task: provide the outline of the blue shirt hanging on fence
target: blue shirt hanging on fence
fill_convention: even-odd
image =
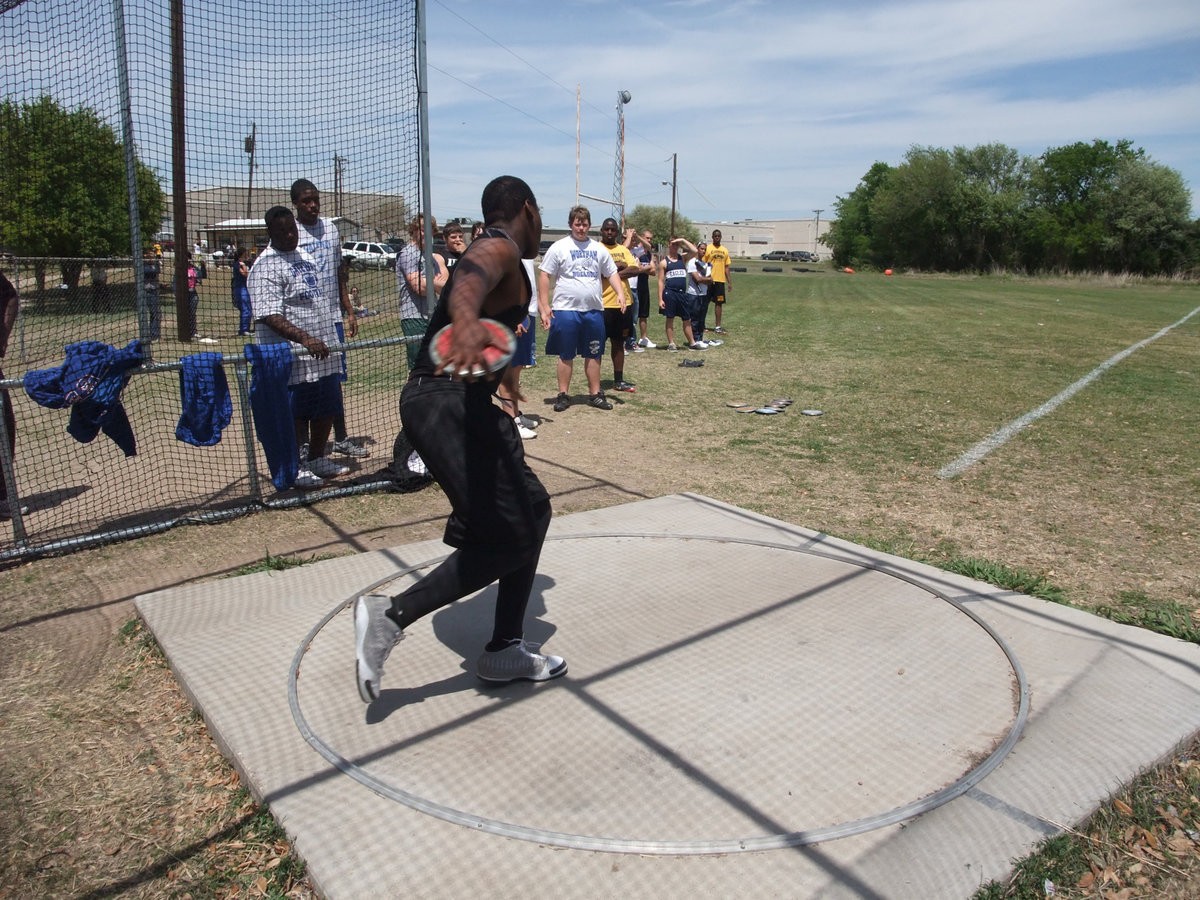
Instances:
[[[291,410],[288,386],[293,360],[290,343],[261,344],[247,343],[244,349],[245,357],[252,367],[249,393],[255,431],[266,456],[276,490],[282,491],[292,487],[296,479],[299,463],[294,419]]]
[[[228,426],[232,416],[232,404],[226,375],[222,364],[223,356],[219,353],[205,352],[186,356],[181,359],[180,386],[182,413],[175,432],[178,439],[196,446],[212,446],[220,442],[223,429]]]
[[[24,374],[23,385],[29,398],[40,405],[58,409],[70,407],[71,411],[67,431],[81,443],[90,443],[101,430],[117,444],[127,457],[136,455],[136,442],[120,396],[130,377],[130,370],[142,364],[143,356],[140,340],[133,340],[122,351],[101,342],[87,341],[66,345],[63,364],[57,368],[31,371]]]

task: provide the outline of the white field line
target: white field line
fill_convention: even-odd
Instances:
[[[945,479],[957,476],[991,452],[1003,445],[1029,424],[1053,411],[1109,369],[1139,349],[1164,336],[1200,312],[1199,306],[1177,322],[1162,329],[1153,335],[1123,350],[1101,364],[1086,375],[1049,400],[1006,425],[961,455],[958,459],[939,470],[938,476]]]

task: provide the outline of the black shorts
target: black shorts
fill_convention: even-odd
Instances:
[[[457,548],[473,544],[529,545],[540,542],[540,524],[535,508],[550,496],[525,461],[522,441],[513,419],[493,402],[490,387],[480,383],[470,385],[441,376],[415,376],[405,385],[399,406],[404,433],[450,501],[453,508],[445,529],[444,542]]]
[[[624,339],[631,331],[632,312],[631,307],[627,306],[624,312],[618,308],[604,308],[605,335],[608,340],[618,345],[623,344]]]
[[[726,286],[724,282],[718,282],[714,281],[709,285],[708,296],[709,301],[720,304],[724,303],[726,298],[725,293]]]

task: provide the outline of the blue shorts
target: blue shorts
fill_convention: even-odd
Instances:
[[[294,419],[308,421],[339,416],[344,413],[340,383],[340,373],[334,373],[323,377],[314,382],[300,382],[289,386],[289,391],[292,415]]]
[[[605,348],[605,324],[602,310],[576,311],[559,310],[554,312],[546,343],[546,355],[557,356],[563,360],[573,360],[577,354],[586,359],[601,359]]]
[[[511,362],[512,366],[532,367],[536,365],[536,333],[537,321],[535,317],[531,315],[526,318],[525,322],[526,332],[518,337],[515,351]]]
[[[692,319],[693,309],[690,296],[684,292],[663,290],[664,307],[659,310],[664,315],[669,318],[679,317],[687,319]]]

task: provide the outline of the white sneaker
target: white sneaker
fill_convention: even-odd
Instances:
[[[524,440],[536,439],[538,435],[536,431],[526,427],[518,422],[516,425],[520,437]]]
[[[523,414],[519,414],[516,418],[517,423],[528,429],[536,430],[538,426],[538,422]]]
[[[294,487],[301,488],[318,488],[324,486],[324,480],[313,473],[309,468],[298,468],[297,476],[294,482]]]
[[[658,345],[649,339],[644,337],[639,340],[638,344],[642,347],[648,349],[655,349]]]
[[[690,349],[698,351],[704,350],[708,350],[708,344],[703,341],[697,341],[690,345]]]
[[[346,466],[340,464],[328,457],[319,457],[314,459],[310,459],[308,463],[308,469],[315,475],[321,478],[329,478],[341,476],[349,473],[350,469]]]
[[[675,352],[679,349],[675,343],[668,343],[667,350],[671,352]]]
[[[723,345],[723,341],[719,339],[707,339],[706,343],[708,347],[714,347]]]

